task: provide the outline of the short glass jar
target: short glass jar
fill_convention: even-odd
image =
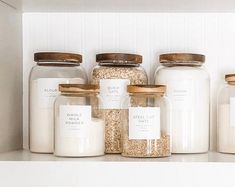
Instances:
[[[217,107],[217,135],[218,133],[217,140],[217,148],[219,152],[228,153],[235,153],[235,74],[227,74],[226,76],[225,74],[225,79],[226,83],[221,89],[218,96]]]
[[[124,105],[128,105],[128,109],[122,112],[122,119],[124,124],[123,131],[123,150],[122,155],[129,157],[163,157],[170,156],[171,153],[170,148],[170,105],[167,99],[164,94],[166,90],[166,87],[162,85],[129,85],[127,89],[129,93],[124,102]]]
[[[160,55],[160,60],[161,66],[157,70],[155,76],[155,84],[163,84],[167,86],[167,96],[170,101],[172,108],[172,135],[172,153],[198,153],[207,152],[209,148],[209,122],[210,88],[210,77],[208,72],[203,67],[205,60],[205,56],[200,54],[178,53],[171,53],[169,54],[164,54]]]
[[[55,144],[54,153],[56,156],[71,157],[99,156],[104,154],[105,147],[104,143],[105,123],[102,119],[101,115],[98,116],[96,110],[99,103],[98,94],[99,90],[97,85],[66,84],[60,84],[59,89],[61,93],[57,98],[55,102]]]
[[[105,153],[122,153],[122,128],[121,111],[125,108],[123,108],[121,103],[122,99],[127,93],[127,85],[140,84],[147,84],[148,82],[147,75],[144,69],[140,65],[142,62],[142,56],[134,54],[112,53],[106,53],[102,54],[99,54],[95,57],[98,64],[93,70],[92,74],[91,83],[100,85],[100,94],[102,98],[102,104],[101,109],[104,113],[105,123],[106,121],[105,136]]]
[[[35,62],[37,62],[37,65],[33,67],[30,74],[29,83],[29,125],[29,147],[31,152],[46,153],[53,153],[54,127],[54,102],[59,93],[58,89],[58,85],[64,83],[75,83],[84,84],[87,82],[87,78],[86,74],[84,70],[80,65],[82,61],[82,56],[78,54],[65,53],[45,52],[35,53],[34,58]]]

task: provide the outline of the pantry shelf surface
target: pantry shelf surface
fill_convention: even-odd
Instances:
[[[173,0],[175,1],[167,0],[121,0],[117,1],[113,0],[55,0],[51,1],[45,0],[23,0],[23,12],[66,12],[64,11],[75,12],[108,12],[220,12],[235,11],[235,1],[231,0],[192,0],[188,1],[182,0]]]
[[[117,154],[118,155],[112,154],[98,157],[80,158],[70,158],[56,157],[50,154],[40,154],[32,153],[27,150],[17,150],[19,151],[15,151],[3,153],[0,154],[0,161],[61,161],[82,162],[234,162],[235,164],[235,155],[229,154],[224,154],[215,152],[211,152],[199,154],[174,154],[170,157],[160,158],[133,158],[123,157]]]

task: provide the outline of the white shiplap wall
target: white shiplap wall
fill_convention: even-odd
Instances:
[[[102,52],[121,52],[138,53],[144,55],[144,61],[143,65],[149,75],[151,84],[153,81],[153,74],[157,65],[158,57],[159,53],[172,52],[187,52],[202,53],[206,55],[207,60],[205,65],[211,75],[212,105],[211,132],[211,147],[215,150],[216,134],[216,117],[215,113],[216,101],[216,94],[220,85],[223,81],[224,73],[235,72],[235,59],[233,59],[235,50],[235,13],[136,13],[25,13],[23,16],[23,51],[24,62],[23,66],[24,94],[24,147],[26,148],[28,143],[27,139],[28,131],[28,106],[27,102],[28,94],[28,80],[30,69],[35,64],[33,61],[33,53],[40,51],[63,51],[79,53],[83,54],[84,60],[83,64],[89,75],[95,63],[95,54]]]

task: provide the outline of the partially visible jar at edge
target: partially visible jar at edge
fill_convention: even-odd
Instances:
[[[58,85],[64,83],[70,83],[85,84],[87,81],[87,76],[84,69],[79,65],[82,61],[82,56],[78,54],[65,53],[51,52],[42,52],[34,54],[34,61],[37,62],[37,65],[33,67],[30,74],[29,83],[29,148],[31,152],[46,153],[53,153],[54,135],[54,103],[55,99],[59,94]]]
[[[132,84],[147,84],[148,82],[147,75],[144,69],[140,65],[142,62],[142,56],[134,54],[112,53],[106,53],[102,54],[99,54],[95,57],[98,64],[93,70],[92,74],[91,83],[100,85],[100,96],[103,100],[100,109],[103,111],[106,125],[105,130],[105,153],[122,153],[122,127],[123,123],[121,119],[121,112],[123,109],[121,105],[121,101],[123,97],[127,94],[127,85]]]
[[[235,153],[235,74],[228,74],[224,77],[226,82],[220,91],[218,96],[217,107],[217,148],[219,152],[228,153]]]

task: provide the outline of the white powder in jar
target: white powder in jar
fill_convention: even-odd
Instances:
[[[209,76],[207,72],[201,68],[196,67],[184,66],[175,66],[171,67],[165,67],[158,70],[156,74],[155,80],[155,84],[163,84],[167,86],[167,95],[170,101],[171,105],[172,124],[171,125],[172,133],[171,131],[172,149],[172,153],[194,153],[207,152],[209,147],[209,81]]]
[[[217,128],[218,136],[218,150],[219,152],[230,153],[235,153],[235,126],[232,126],[232,124],[230,124],[230,104],[222,104],[218,106],[218,130]]]
[[[96,118],[92,118],[89,124],[85,127],[87,129],[81,129],[75,133],[71,133],[71,131],[75,131],[71,129],[69,133],[64,130],[62,126],[64,126],[62,124],[58,124],[56,128],[55,129],[55,151],[54,153],[56,156],[73,157],[97,156],[104,155],[105,145],[105,139],[104,135],[105,131],[105,124],[103,120]],[[61,121],[60,117],[58,115],[57,119],[57,123],[61,123],[58,121]],[[83,132],[82,134],[80,133]]]
[[[54,137],[54,103],[55,99],[59,94],[58,85],[64,83],[71,83],[84,84],[86,80],[79,78],[40,78],[30,82],[30,114],[29,125],[30,123],[29,132],[30,134],[29,139],[29,143],[30,151],[34,152],[45,153],[53,153]]]

